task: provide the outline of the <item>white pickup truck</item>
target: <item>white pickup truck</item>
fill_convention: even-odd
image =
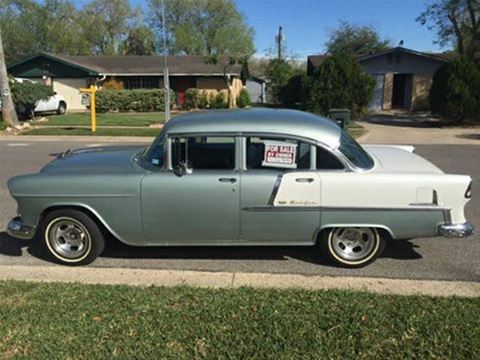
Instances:
[[[49,97],[48,99],[39,101],[36,106],[34,112],[37,113],[55,113],[59,115],[65,114],[67,109],[67,105],[64,97],[55,93],[54,95]],[[30,82],[34,83],[35,82],[29,79],[19,78],[15,78],[15,81],[21,82]]]

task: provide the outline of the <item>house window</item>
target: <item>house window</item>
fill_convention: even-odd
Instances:
[[[148,89],[159,88],[160,84],[159,77],[129,77],[124,79],[124,87],[127,89]]]

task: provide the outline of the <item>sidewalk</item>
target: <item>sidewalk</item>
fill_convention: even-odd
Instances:
[[[359,123],[369,132],[357,139],[360,143],[367,144],[405,144],[409,145],[424,144],[445,144],[468,145],[480,145],[480,127],[465,128],[417,127],[391,125],[366,122]]]
[[[459,281],[416,280],[362,277],[310,276],[294,274],[251,273],[233,272],[217,272],[174,270],[84,267],[47,266],[0,265],[0,280],[15,280],[45,282],[76,282],[86,284],[118,284],[140,286],[191,286],[213,288],[235,288],[244,287],[285,289],[292,288],[314,290],[326,290],[335,289],[339,290],[362,291],[384,294],[407,295],[421,295],[441,297],[457,296],[462,297],[480,297],[480,283]]]

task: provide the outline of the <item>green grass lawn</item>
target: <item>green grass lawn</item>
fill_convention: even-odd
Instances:
[[[148,126],[152,124],[164,123],[164,113],[155,112],[157,113],[103,113],[97,114],[97,126]],[[56,125],[54,126],[83,125],[90,126],[90,115],[87,113],[68,113],[64,115],[58,115],[46,116],[49,120],[48,122],[42,123],[42,125],[49,126]],[[173,113],[172,117],[176,115]]]
[[[20,133],[23,135],[54,135],[89,136],[149,136],[153,137],[158,135],[162,129],[154,128],[97,128],[95,133],[92,133],[89,128],[58,127],[49,127],[44,127],[36,128]]]
[[[184,287],[171,288],[57,284],[44,284],[8,281],[0,283],[0,358],[56,359],[61,358],[89,359],[132,358],[184,358],[256,358],[307,358],[311,359],[330,358],[444,358],[471,359],[479,356],[480,342],[480,299],[434,298],[415,296],[406,297],[341,291],[289,291],[242,289],[219,290]]]

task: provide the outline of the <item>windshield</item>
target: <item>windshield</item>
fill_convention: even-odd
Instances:
[[[143,161],[149,164],[160,168],[163,166],[164,156],[164,144],[163,137],[159,136],[152,144],[150,147],[148,147],[141,157]]]
[[[366,170],[371,169],[374,165],[374,161],[366,151],[346,132],[342,132],[340,140],[340,144],[339,151],[356,167]]]

